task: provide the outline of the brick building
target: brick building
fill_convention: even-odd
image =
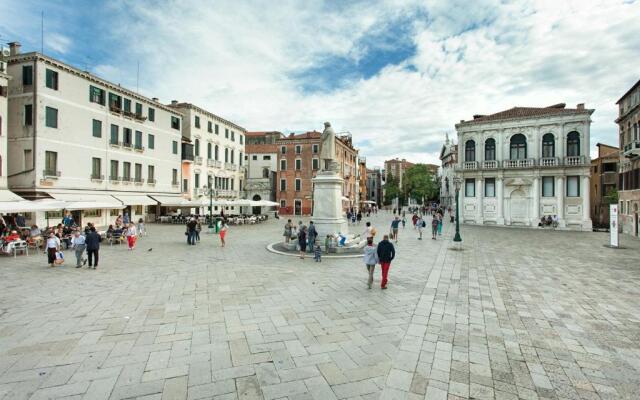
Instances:
[[[622,232],[639,236],[640,181],[640,79],[616,102],[619,107],[619,116],[615,121],[619,126],[620,161],[619,174],[619,203],[620,225]]]
[[[301,134],[292,134],[276,141],[278,153],[276,202],[280,203],[280,213],[286,215],[311,215],[313,208],[313,185],[312,181],[320,167],[320,132],[314,131]],[[350,136],[336,136],[336,159],[339,165],[339,173],[344,178],[343,191],[344,201],[342,205],[346,208],[356,204],[357,188],[357,150],[353,147]]]
[[[591,218],[594,226],[608,226],[609,222],[609,208],[610,200],[608,196],[617,189],[619,154],[619,148],[599,143],[597,143],[598,157],[591,161],[590,197],[591,211]]]

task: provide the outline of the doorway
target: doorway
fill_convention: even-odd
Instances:
[[[528,200],[524,191],[520,189],[511,192],[510,203],[510,219],[512,224],[525,224],[528,220]]]
[[[301,215],[301,200],[295,200],[294,203],[294,214],[297,215]]]
[[[261,215],[261,208],[263,208],[259,206],[256,206],[252,207],[252,214],[255,215]],[[261,196],[256,194],[256,195],[253,196],[252,200],[255,201],[259,201],[261,200]]]

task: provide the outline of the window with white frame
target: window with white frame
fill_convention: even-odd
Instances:
[[[546,177],[542,177],[542,197],[553,197],[555,196],[555,192],[554,177],[550,176],[544,176]]]
[[[475,197],[475,179],[471,178],[465,180],[465,197]]]
[[[281,171],[285,171],[287,168],[287,164],[286,159],[281,159],[280,162],[280,169]]]
[[[297,170],[301,170],[301,159],[296,159],[295,162],[295,169]]]
[[[568,176],[567,178],[566,189],[566,196],[569,197],[579,197],[580,195],[580,181],[578,176]]]
[[[485,180],[484,195],[486,197],[495,197],[495,178],[486,178]]]
[[[296,178],[295,181],[295,191],[300,191],[301,189],[301,180],[300,178]]]

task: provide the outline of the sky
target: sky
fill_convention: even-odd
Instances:
[[[330,121],[337,132],[349,132],[369,166],[381,166],[384,160],[396,157],[439,164],[438,155],[446,134],[455,139],[455,123],[478,114],[490,114],[516,106],[542,107],[563,102],[570,108],[581,102],[596,110],[592,116],[591,147],[599,142],[618,145],[615,102],[640,78],[640,0],[397,0],[363,1],[319,0],[239,1],[147,0],[131,1],[66,1],[0,0],[0,15],[13,17],[0,19],[0,42],[21,41],[23,51],[40,51],[129,88],[166,103],[175,100],[194,103],[251,131],[276,130],[286,133],[323,129],[323,122]],[[44,13],[44,44],[41,40],[41,17]]]

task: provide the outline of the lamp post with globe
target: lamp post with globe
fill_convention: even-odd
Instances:
[[[457,177],[454,177],[453,182],[455,187],[456,203],[455,215],[456,225],[456,230],[455,235],[453,239],[453,241],[457,243],[462,242],[462,239],[460,235],[459,220],[459,195],[460,187],[462,182],[461,178]]]

